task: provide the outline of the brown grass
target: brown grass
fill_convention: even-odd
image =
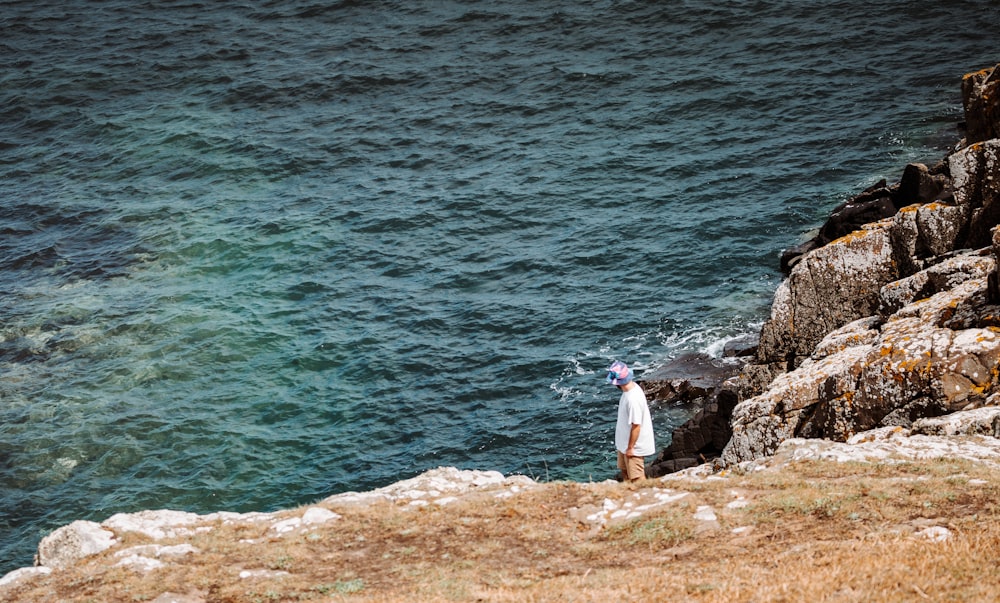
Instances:
[[[11,602],[90,601],[105,603],[151,601],[163,592],[194,593],[211,602],[334,601],[607,601],[611,600],[876,602],[881,601],[1000,601],[1000,510],[1000,469],[959,461],[925,461],[886,465],[803,462],[780,471],[728,476],[727,480],[644,482],[638,488],[665,487],[692,492],[688,497],[633,521],[596,530],[571,518],[570,510],[628,494],[626,484],[551,483],[504,500],[485,493],[442,507],[431,505],[413,510],[386,503],[365,507],[332,508],[345,517],[302,534],[275,536],[263,526],[219,526],[189,541],[202,551],[145,575],[113,566],[116,547],[71,569],[54,573],[2,594]],[[914,531],[931,525],[947,527],[954,535],[944,543],[916,538]],[[712,505],[719,523],[710,526],[692,516],[700,505]],[[239,570],[266,570],[288,574],[240,580]],[[725,507],[738,493],[751,503],[740,510]],[[735,535],[732,528],[749,526],[749,531]],[[133,538],[125,546],[143,543]]]

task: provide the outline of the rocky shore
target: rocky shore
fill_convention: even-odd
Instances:
[[[697,415],[674,433],[673,440],[650,467],[651,478],[676,472],[688,476],[735,469],[746,471],[791,458],[867,459],[894,454],[947,456],[1000,463],[1000,256],[1000,65],[964,76],[962,88],[965,138],[935,166],[908,165],[897,184],[878,183],[836,209],[814,239],[783,254],[782,265],[788,276],[776,291],[770,317],[756,340],[734,345],[724,359],[694,356],[681,359],[640,380],[652,399],[661,403],[683,402],[697,406]],[[306,538],[318,526],[338,521],[345,509],[380,502],[411,508],[441,507],[469,497],[510,498],[542,486],[526,478],[443,469],[371,493],[339,495],[302,510],[264,514],[217,513],[207,517],[167,510],[115,516],[102,523],[73,522],[41,541],[35,567],[18,570],[0,579],[0,597],[99,555],[118,571],[147,573],[201,553],[193,543],[201,533],[241,526],[276,540],[288,536]],[[635,500],[609,500],[594,507],[573,507],[576,520],[597,530],[616,519],[629,519],[681,499],[676,492],[652,488]],[[262,570],[247,567],[233,580],[280,579],[281,567]],[[203,595],[166,593],[162,601],[205,601]],[[964,434],[983,437],[956,443],[947,438]],[[232,547],[253,546],[255,542],[241,540]]]
[[[756,349],[744,361],[716,367],[695,379],[672,364],[644,379],[654,399],[672,401],[692,383],[717,374],[720,378],[697,387],[691,397],[700,407],[697,415],[675,432],[672,444],[655,460],[650,473],[660,475],[713,460],[719,468],[769,456],[788,438],[823,438],[844,442],[856,434],[879,427],[909,427],[917,420],[1000,403],[1000,189],[1000,70],[1000,66],[965,75],[962,85],[965,136],[937,165],[908,164],[897,184],[878,183],[836,208],[814,239],[784,252],[780,263],[787,276],[775,293],[770,318],[764,323]]]

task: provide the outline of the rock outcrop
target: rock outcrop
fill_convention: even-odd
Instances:
[[[966,143],[972,144],[1000,137],[1000,70],[994,67],[965,75],[962,82],[963,105],[965,112]]]
[[[639,381],[651,404],[656,406],[675,405],[694,409],[694,416],[673,431],[670,444],[663,449],[646,471],[647,477],[657,477],[702,464],[719,456],[731,437],[730,418],[738,399],[735,377],[756,348],[756,338],[743,338],[727,346],[722,359],[703,354],[691,354],[683,355],[644,375]]]
[[[721,456],[726,465],[774,454],[782,442],[792,438],[825,438],[843,442],[860,432],[886,426],[909,427],[924,418],[1000,403],[1000,225],[1000,65],[965,77],[962,86],[968,138],[937,166],[908,165],[899,184],[887,188],[882,182],[836,210],[817,238],[782,258],[788,277],[776,291],[770,317],[762,328],[756,355],[741,373],[738,388],[741,400],[732,411],[732,435]]]

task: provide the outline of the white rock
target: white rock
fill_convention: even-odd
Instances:
[[[917,419],[911,427],[913,433],[929,435],[954,435],[979,434],[995,436],[1000,435],[1000,407],[985,407],[966,411],[961,411],[938,417]]]
[[[101,552],[117,544],[113,532],[103,529],[98,523],[87,521],[75,521],[54,531],[43,539],[38,545],[38,564],[44,566],[52,568],[60,568],[69,566],[81,558]]]
[[[848,438],[847,443],[852,445],[859,444],[866,442],[885,441],[889,440],[895,437],[904,437],[909,435],[910,431],[898,426],[889,426],[862,432]]]
[[[0,579],[0,588],[12,584],[29,581],[33,578],[43,575],[47,575],[52,572],[52,568],[48,567],[27,567],[14,570],[8,573]]]
[[[163,558],[176,558],[191,554],[195,554],[201,551],[189,543],[165,546],[155,544],[149,545],[141,545],[127,548],[115,553],[114,557],[140,556],[154,558],[158,559]]]
[[[306,510],[302,517],[302,523],[306,525],[313,525],[325,523],[329,521],[333,521],[341,518],[341,515],[340,515],[322,507],[311,507]]]
[[[917,537],[933,542],[944,542],[950,539],[953,535],[951,531],[944,527],[940,526],[932,526],[916,532]]]
[[[218,512],[203,516],[202,520],[206,522],[216,521],[220,521],[225,525],[231,525],[237,523],[259,523],[272,521],[274,517],[274,513],[260,513],[258,512],[244,513],[224,512]],[[206,527],[207,530],[211,530],[211,527]]]
[[[289,572],[285,571],[265,570],[242,570],[239,574],[240,579],[251,579],[272,578],[288,576]]]
[[[679,492],[673,493],[669,491],[668,492],[656,493],[655,496],[661,503],[665,504],[677,501],[689,495],[689,492]]]
[[[155,540],[175,537],[179,535],[189,535],[192,531],[183,527],[206,521],[208,518],[192,513],[169,510],[148,510],[130,514],[115,514],[101,524],[118,532],[133,532],[143,534]]]
[[[703,505],[698,507],[694,515],[694,519],[701,521],[717,521],[717,517],[714,511],[711,506]]]
[[[271,528],[274,531],[281,534],[293,531],[302,525],[302,519],[298,517],[292,517],[275,523]]]
[[[454,467],[439,467],[409,479],[398,482],[372,492],[362,493],[350,492],[329,497],[323,501],[328,504],[368,504],[381,500],[393,501],[400,500],[425,500],[429,498],[438,498],[446,493],[457,496],[470,491],[500,488],[523,489],[536,483],[525,476],[512,476],[506,479],[501,472],[492,471],[460,470]]]
[[[155,559],[139,555],[130,555],[123,558],[114,565],[124,567],[142,573],[147,573],[153,570],[161,568],[165,565],[162,561]]]
[[[199,594],[183,594],[168,592],[160,594],[156,599],[152,599],[151,603],[206,603],[205,599]]]

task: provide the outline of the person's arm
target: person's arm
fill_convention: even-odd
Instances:
[[[629,438],[628,446],[625,452],[625,456],[630,457],[636,456],[634,452],[634,447],[639,437],[641,426],[640,424],[631,424]]]

